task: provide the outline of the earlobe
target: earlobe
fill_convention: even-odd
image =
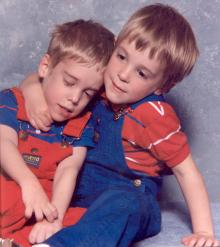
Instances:
[[[159,95],[163,94],[162,93],[162,89],[158,89],[154,91],[154,94]]]
[[[44,78],[47,74],[48,73],[51,61],[50,56],[49,54],[45,54],[42,58],[39,64],[38,69],[38,73],[40,78]]]

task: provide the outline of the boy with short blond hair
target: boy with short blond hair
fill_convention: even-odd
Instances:
[[[173,8],[162,4],[154,4],[143,8],[134,13],[119,34],[116,42],[116,46],[104,74],[106,97],[97,103],[93,111],[93,119],[96,124],[94,139],[97,143],[95,148],[89,151],[74,195],[73,205],[89,209],[77,224],[63,229],[38,246],[50,246],[54,247],[67,246],[88,247],[92,246],[121,247],[127,247],[136,242],[159,233],[161,228],[161,215],[157,199],[157,195],[160,190],[164,167],[171,169],[179,183],[188,207],[192,221],[193,233],[182,239],[182,243],[187,246],[218,246],[219,242],[215,238],[208,196],[202,177],[191,156],[187,137],[181,129],[180,122],[171,105],[166,102],[162,94],[167,92],[177,83],[190,73],[196,61],[198,50],[193,32],[187,20]]]
[[[199,53],[194,35],[191,27],[187,20],[183,16],[181,19],[176,9],[169,6],[163,6],[159,4],[145,7],[133,14],[129,20],[124,26],[122,30],[119,34],[116,41],[116,46],[120,44],[123,40],[127,39],[131,43],[135,41],[136,49],[142,51],[150,48],[149,55],[150,59],[157,58],[165,68],[163,76],[167,79],[163,81],[163,92],[165,93],[175,85],[175,83],[182,81],[185,76],[189,75],[195,63]]]
[[[114,47],[114,35],[100,24],[92,21],[78,20],[59,25],[54,29],[47,53],[42,57],[38,69],[38,75],[41,81],[43,94],[48,105],[48,114],[52,123],[47,132],[42,132],[34,127],[29,123],[25,109],[25,102],[21,91],[17,88],[8,89],[0,92],[0,140],[1,154],[0,158],[1,168],[1,185],[2,190],[1,201],[1,242],[5,247],[8,243],[3,238],[13,238],[19,245],[24,246],[43,241],[64,226],[70,225],[81,216],[84,210],[70,208],[69,204],[74,190],[78,173],[83,163],[88,148],[94,147],[93,132],[94,128],[87,105],[101,88],[103,84],[103,73]],[[26,235],[30,232],[29,237]]]

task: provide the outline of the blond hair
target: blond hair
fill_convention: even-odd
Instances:
[[[51,34],[51,38],[47,52],[50,55],[52,63],[52,67],[54,67],[62,60],[66,58],[74,59],[76,61],[82,63],[87,63],[93,65],[98,63],[102,65],[102,66],[106,66],[109,60],[111,55],[114,48],[114,34],[106,28],[100,24],[91,20],[88,21],[80,19],[72,22],[68,22],[61,25],[57,25]]]
[[[195,37],[191,27],[187,20],[175,9],[167,5],[159,4],[153,4],[140,9],[133,14],[127,22],[119,34],[116,42],[116,46],[126,39],[130,42],[135,42],[135,46],[137,50],[144,50],[148,48],[150,49],[149,55],[151,59],[155,57],[164,65],[164,81],[161,89],[164,92],[168,92],[176,83],[181,81],[186,76],[190,73],[195,63],[199,53],[197,46]]]

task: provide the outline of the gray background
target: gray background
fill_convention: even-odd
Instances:
[[[167,3],[177,8],[180,12],[186,16],[192,25],[196,35],[201,53],[197,64],[192,74],[168,94],[168,100],[172,102],[182,122],[183,127],[188,136],[194,158],[198,166],[205,178],[210,197],[212,202],[220,202],[220,122],[220,96],[220,31],[220,0],[163,0],[162,3]],[[134,0],[38,0],[0,0],[0,89],[18,84],[24,77],[28,73],[35,70],[40,58],[47,48],[49,38],[48,34],[56,24],[79,18],[83,18],[87,19],[92,18],[101,22],[117,34],[125,21],[136,9],[146,4],[155,3],[159,1]],[[166,178],[162,195],[162,199],[171,202],[182,201],[183,199],[173,176]]]

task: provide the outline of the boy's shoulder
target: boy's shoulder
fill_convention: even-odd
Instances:
[[[165,101],[146,101],[136,106],[135,110],[136,114],[137,114],[144,117],[146,116],[150,119],[165,118],[170,115],[176,115],[174,108],[167,102]]]
[[[6,89],[0,92],[0,123],[1,125],[5,125],[12,128],[16,131],[19,129],[19,122],[17,118],[18,106],[18,104],[15,96],[11,89]]]
[[[0,92],[0,106],[1,108],[5,107],[9,107],[12,111],[13,110],[17,111],[18,106],[16,98],[12,90],[12,88],[8,88],[10,89],[5,89],[1,91]]]
[[[152,124],[156,122],[161,122],[167,123],[165,122],[170,121],[179,122],[179,119],[174,109],[168,102],[164,101],[146,101],[137,105],[132,113],[132,115],[133,115],[146,125],[148,125]]]

